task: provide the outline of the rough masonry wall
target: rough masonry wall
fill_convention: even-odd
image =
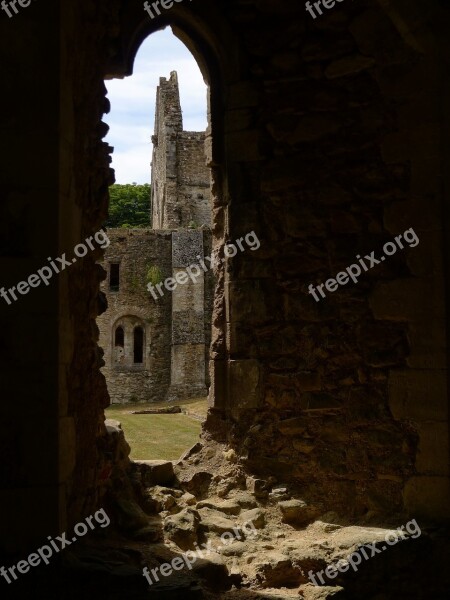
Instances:
[[[172,233],[172,258],[173,278],[182,275],[186,281],[175,288],[172,294],[172,346],[171,387],[169,399],[206,397],[207,393],[205,378],[206,373],[205,352],[205,273],[198,263],[203,260],[204,254],[203,230],[191,231],[179,231]],[[198,268],[191,268],[194,264]]]
[[[206,164],[204,132],[185,132],[183,128],[177,73],[172,71],[168,80],[161,76],[156,96],[155,133],[152,137],[153,145],[152,172],[152,220],[154,228],[171,229],[206,226],[211,227],[211,173]]]
[[[155,133],[152,138],[153,146],[152,171],[152,227],[156,229],[175,229],[181,225],[177,201],[178,197],[177,186],[177,138],[182,129],[182,117],[177,77],[176,72],[172,72],[168,81],[165,77],[160,77],[160,84],[157,89],[156,102]]]
[[[226,275],[219,271],[213,323],[214,411],[206,430],[211,435],[227,437],[251,468],[298,481],[305,496],[347,513],[405,506],[414,517],[449,518],[448,454],[447,341],[448,240],[449,140],[448,39],[449,19],[444,3],[435,1],[342,2],[314,21],[297,0],[215,0],[178,3],[162,18],[175,20],[210,72],[213,139],[208,138],[210,163],[214,170],[214,243],[217,247],[255,228],[263,243],[259,251],[236,256]],[[149,33],[162,25],[147,18],[140,3],[82,0],[75,3],[34,2],[23,14],[2,22],[4,88],[1,138],[4,143],[2,227],[12,227],[10,240],[24,241],[8,254],[2,238],[2,261],[9,270],[4,282],[12,285],[36,267],[93,234],[105,220],[110,173],[102,113],[109,111],[102,79],[106,75],[122,76],[130,65],[138,32]],[[2,389],[13,390],[15,403],[3,403],[2,438],[8,458],[2,476],[2,544],[6,549],[36,548],[40,539],[57,534],[97,509],[107,466],[102,458],[102,408],[108,403],[94,318],[105,306],[98,292],[102,271],[91,257],[52,286],[23,299],[20,312],[2,314]],[[420,245],[392,258],[363,277],[358,285],[344,287],[316,305],[306,289],[310,282],[320,283],[355,261],[355,255],[370,252],[410,226],[421,238]],[[30,497],[43,508],[38,520],[29,507]],[[62,30],[61,64],[54,62]],[[45,170],[58,163],[59,190],[55,173]],[[58,5],[63,9],[62,23],[58,24]],[[28,243],[30,262],[22,255]],[[41,421],[32,413],[39,405]]]
[[[205,149],[205,132],[188,132],[184,131],[177,137],[177,170],[178,192],[177,202],[181,213],[181,223],[183,227],[194,226],[194,227],[211,226],[212,214],[210,182],[211,173],[206,164]]]
[[[103,78],[102,62],[108,54],[112,37],[117,29],[119,5],[115,0],[106,4],[83,0],[75,4],[62,2],[61,91],[61,108],[60,121],[55,129],[48,129],[48,136],[60,131],[60,238],[64,243],[64,249],[71,248],[99,230],[107,217],[108,199],[108,188],[114,181],[114,174],[110,167],[112,148],[103,140],[109,128],[101,119],[110,109]],[[59,440],[60,461],[67,483],[61,490],[62,509],[66,523],[58,531],[63,531],[78,522],[82,516],[90,515],[101,504],[111,466],[105,451],[108,437],[104,425],[104,410],[110,403],[104,376],[100,372],[102,353],[98,346],[99,332],[96,319],[106,308],[105,299],[98,288],[106,273],[96,262],[101,259],[102,250],[91,253],[72,267],[67,286],[60,290],[60,303],[63,313],[60,323],[60,359],[59,400],[67,415],[61,424]]]
[[[162,281],[172,275],[172,247],[171,232],[124,228],[122,229],[108,229],[108,236],[112,243],[106,251],[103,266],[108,273],[108,278],[101,286],[107,298],[108,310],[97,319],[100,331],[100,345],[103,349],[105,365],[102,370],[108,383],[108,390],[112,403],[141,402],[164,402],[170,384],[171,356],[171,317],[172,303],[171,294],[166,290],[162,297],[156,291],[157,301],[147,289],[148,273],[152,269]],[[142,326],[145,333],[144,359],[142,365],[132,364],[132,359],[125,364],[117,359],[115,348],[115,329],[120,325],[126,329],[125,343],[132,346],[132,335],[134,326]],[[120,263],[120,282],[118,291],[110,291],[110,263]],[[132,353],[133,347],[126,349]]]
[[[67,393],[59,403],[58,381],[60,368],[58,319],[60,315],[58,282],[54,282],[52,286],[37,288],[8,305],[4,298],[0,298],[0,387],[3,399],[0,408],[0,506],[0,555],[21,554],[35,546],[48,535],[58,533],[65,522],[65,491],[70,473],[64,465],[60,473],[58,449],[59,430],[67,421]],[[58,222],[61,211],[58,180],[59,139],[49,133],[57,130],[60,92],[57,74],[60,68],[59,47],[60,40],[58,2],[50,0],[38,9],[29,6],[26,18],[8,19],[3,11],[0,21],[0,41],[2,92],[0,100],[0,147],[2,155],[0,209],[0,287],[8,289],[27,278],[44,264],[48,256],[58,256],[63,247],[58,238]],[[70,340],[62,340],[62,348],[66,352],[70,351]],[[30,499],[40,507],[38,516],[30,507]],[[28,92],[33,89],[31,107]],[[68,466],[74,463],[72,452]]]
[[[230,262],[225,282],[225,313],[221,321],[214,316],[213,350],[214,404],[206,432],[229,440],[250,469],[263,476],[296,482],[303,498],[317,505],[359,514],[400,510],[404,507],[412,514],[448,518],[449,495],[448,412],[446,361],[445,302],[443,273],[444,238],[440,174],[445,156],[440,155],[445,127],[439,101],[441,72],[435,48],[421,31],[413,34],[406,23],[427,18],[425,5],[416,4],[400,17],[393,9],[393,22],[375,2],[342,3],[314,21],[304,10],[303,2],[263,3],[247,8],[234,1],[228,16],[243,45],[248,62],[247,80],[228,85],[226,97],[227,208],[216,213],[216,228],[232,240],[255,228],[262,242],[260,251],[240,254]],[[406,248],[351,283],[317,302],[308,293],[308,284],[321,284],[372,251],[380,255],[383,244],[412,226],[422,242],[416,248]]]

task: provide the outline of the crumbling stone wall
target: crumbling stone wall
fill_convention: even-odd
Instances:
[[[171,297],[168,291],[156,301],[147,289],[148,272],[152,267],[158,270],[163,280],[171,276],[172,271],[171,262],[171,232],[167,232],[142,229],[110,229],[107,234],[112,243],[106,252],[103,266],[109,275],[102,287],[107,298],[108,308],[98,319],[100,334],[100,345],[103,349],[105,365],[102,370],[107,380],[109,395],[113,403],[119,403],[143,401],[150,402],[161,401],[165,399],[170,383]],[[115,357],[115,331],[124,318],[138,318],[145,331],[145,343],[143,363],[139,366],[128,360],[125,365]],[[110,289],[111,263],[120,264],[120,283],[117,292]],[[126,343],[131,343],[131,326],[126,333]]]
[[[313,21],[298,0],[248,2],[243,0],[181,2],[152,22],[138,3],[82,0],[75,2],[33,2],[23,15],[1,20],[4,85],[1,140],[4,144],[2,226],[13,232],[1,245],[6,285],[11,285],[97,230],[105,219],[110,171],[102,114],[108,109],[102,77],[130,74],[136,49],[144,37],[168,22],[194,52],[211,85],[212,136],[207,139],[209,163],[214,173],[213,236],[216,247],[255,228],[262,242],[260,251],[239,255],[217,272],[212,344],[212,411],[206,432],[229,440],[251,468],[298,480],[304,495],[320,494],[328,504],[349,513],[403,506],[415,517],[448,518],[449,496],[448,461],[448,213],[449,167],[448,10],[437,0],[339,3],[325,15]],[[35,549],[47,535],[56,535],[97,507],[107,472],[102,453],[102,409],[108,402],[94,317],[104,309],[104,298],[98,294],[102,271],[93,255],[61,276],[53,285],[36,291],[12,309],[2,303],[1,372],[3,389],[14,402],[3,402],[0,439],[5,448],[1,483],[3,547]],[[352,263],[356,254],[374,250],[407,227],[415,227],[421,246],[392,258],[352,287],[343,288],[317,305],[307,291],[308,283],[322,281]],[[41,507],[38,520],[29,499]]]
[[[172,295],[172,348],[170,400],[186,397],[204,397],[208,394],[205,382],[206,363],[205,358],[205,302],[206,277],[198,262],[207,255],[204,251],[203,230],[181,231],[173,232],[172,243],[172,259],[173,277],[190,269],[195,275],[184,284],[177,286]],[[196,271],[192,271],[191,265],[197,265]]]
[[[205,151],[205,132],[191,132],[183,131],[177,138],[177,154],[178,158],[177,171],[178,186],[177,200],[182,226],[202,227],[211,225],[211,211],[210,169],[206,166]]]
[[[153,144],[152,173],[152,219],[153,227],[163,229],[171,229],[207,226],[211,226],[211,211],[210,170],[206,165],[205,154],[205,133],[183,131],[183,125],[177,73],[173,70],[168,81],[165,77],[160,77],[160,83],[157,89],[155,127],[155,133],[152,137]]]
[[[205,132],[183,132],[177,72],[173,71],[169,80],[161,78],[156,97],[151,210],[153,223],[162,225],[162,230],[141,230],[113,229],[103,265],[109,274],[102,288],[108,303],[108,310],[99,318],[100,344],[105,350],[105,365],[103,371],[107,379],[109,392],[113,403],[134,402],[153,402],[206,396],[209,383],[208,350],[211,338],[212,287],[213,273],[201,268],[200,261],[211,254],[211,236],[205,225],[211,223],[211,205],[210,172],[206,165],[205,148]],[[137,365],[132,356],[132,339],[136,325],[144,330],[145,345],[143,361]],[[187,270],[192,265],[197,265],[188,281],[170,291],[163,286],[163,296],[155,286]],[[111,285],[111,264],[119,265],[120,282],[119,289],[114,290]],[[125,330],[124,347],[117,345],[115,337],[118,326]],[[153,283],[153,293],[147,291],[147,283]]]
[[[153,402],[206,396],[209,383],[207,350],[210,338],[205,323],[210,327],[212,308],[212,272],[198,276],[195,282],[189,281],[170,292],[163,287],[163,296],[154,288],[155,297],[147,289],[148,282],[157,274],[161,283],[185,269],[194,261],[199,262],[194,255],[207,256],[211,253],[211,236],[202,230],[177,232],[165,230],[161,231],[149,229],[108,229],[108,236],[111,243],[105,252],[105,258],[102,265],[108,274],[101,288],[107,300],[108,308],[97,320],[100,333],[99,344],[104,352],[104,365],[102,369],[108,385],[108,390],[112,403],[141,402]],[[144,329],[144,350],[142,363],[136,364],[133,359],[133,331],[136,326]],[[119,289],[111,289],[111,264],[119,264]],[[119,326],[125,330],[124,348],[116,345],[116,331]],[[183,260],[188,255],[191,262]],[[149,272],[153,273],[149,280]]]
[[[446,52],[441,53],[438,23],[449,19],[436,3],[377,3],[339,4],[314,21],[299,2],[246,4],[218,1],[211,10],[201,1],[187,11],[178,6],[173,12],[178,34],[194,48],[204,50],[201,61],[211,85],[212,144],[207,152],[214,174],[214,236],[216,248],[255,229],[263,243],[259,252],[239,254],[218,271],[212,341],[212,409],[205,433],[227,440],[255,473],[295,480],[307,500],[318,496],[331,506],[357,514],[404,508],[416,514],[448,516],[448,401],[444,386],[428,387],[427,378],[444,377],[445,327],[435,327],[432,320],[444,314],[445,299],[441,279],[446,231],[441,210],[440,170],[447,161],[447,145],[441,132],[447,129],[441,82]],[[354,262],[356,255],[369,254],[411,226],[424,241],[418,251],[406,250],[364,276],[358,284],[340,289],[318,304],[308,293],[308,284],[323,282]],[[432,402],[424,413],[420,408],[419,393],[413,394],[418,376]],[[222,29],[208,29],[206,14],[227,15]],[[440,434],[441,458],[429,432],[436,426]],[[203,18],[203,33],[196,29],[196,18]],[[426,31],[426,23],[433,23],[431,37]],[[240,51],[222,52],[232,46]]]

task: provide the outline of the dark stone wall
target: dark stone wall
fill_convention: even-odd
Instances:
[[[3,152],[1,222],[2,285],[11,286],[98,230],[107,213],[107,187],[112,181],[102,115],[108,108],[102,77],[128,74],[139,42],[169,20],[197,58],[211,86],[211,135],[207,140],[207,158],[213,170],[213,242],[216,248],[255,229],[262,243],[259,251],[241,253],[217,272],[212,331],[212,410],[207,427],[208,435],[225,436],[250,468],[297,481],[306,496],[351,513],[405,506],[414,517],[449,518],[447,348],[449,138],[449,14],[444,2],[343,2],[314,21],[297,1],[198,0],[178,4],[154,22],[147,18],[140,3],[81,0],[61,4],[36,2],[9,21],[2,14],[1,35],[3,82],[1,121]],[[2,463],[2,545],[11,551],[63,530],[98,506],[105,481],[103,409],[109,401],[103,376],[95,317],[105,308],[99,287],[103,274],[94,252],[46,288],[40,288],[12,307],[1,301],[1,386],[9,396],[2,405],[1,440],[9,460]],[[318,303],[308,294],[308,284],[325,281],[353,262],[355,255],[371,252],[412,226],[421,245],[399,253],[364,275],[358,284],[345,286]],[[31,501],[42,508],[38,520],[30,507]]]

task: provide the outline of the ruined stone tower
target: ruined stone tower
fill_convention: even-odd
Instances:
[[[172,278],[211,253],[211,238],[210,173],[205,163],[204,132],[183,132],[177,73],[172,71],[169,81],[161,77],[157,91],[153,158],[151,207],[152,229],[108,229],[111,244],[105,254],[104,266],[109,276],[103,286],[108,301],[108,310],[99,317],[100,343],[105,353],[105,373],[112,402],[177,400],[183,398],[206,396],[209,383],[208,365],[212,304],[212,273],[197,269],[196,275],[183,284],[164,286],[164,282]],[[161,285],[161,293],[149,292],[148,283]]]
[[[210,173],[205,161],[205,133],[183,131],[183,125],[177,73],[172,70],[169,80],[162,77],[157,89],[155,127],[155,133],[152,139],[153,144],[151,208],[153,228],[158,229],[173,229],[211,225],[210,184]]]

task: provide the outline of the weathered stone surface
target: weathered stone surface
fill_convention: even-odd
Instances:
[[[186,492],[181,496],[180,501],[189,506],[191,506],[196,504],[196,499],[194,495],[187,492]]]
[[[255,498],[262,499],[267,498],[269,493],[270,487],[270,482],[265,480],[259,479],[251,479],[249,483],[249,489],[253,494]]]
[[[231,589],[232,583],[226,566],[220,555],[214,552],[209,553],[207,558],[203,559],[201,558],[196,561],[193,566],[193,572],[211,589],[217,591]]]
[[[279,552],[273,551],[269,551],[263,555],[256,558],[254,565],[259,583],[264,587],[282,587],[280,586],[292,587],[299,584],[302,580],[302,575],[299,569],[294,566],[288,556]]]
[[[294,525],[305,525],[312,521],[319,511],[314,507],[308,505],[302,500],[293,499],[279,502],[278,506],[282,514],[283,520],[286,523]]]
[[[234,540],[232,544],[222,546],[220,550],[220,554],[227,557],[234,556],[242,556],[248,549],[248,545],[244,542]]]
[[[306,424],[305,419],[299,418],[294,418],[290,419],[287,419],[279,422],[278,428],[282,434],[287,435],[295,435],[304,433],[306,430]]]
[[[415,370],[392,370],[389,377],[389,404],[395,418],[401,419],[445,421],[448,417],[448,406],[442,402],[442,398],[447,396],[447,380],[444,372],[439,370],[425,370],[421,371]]]
[[[242,508],[251,509],[257,507],[257,503],[254,496],[247,492],[239,491],[234,496],[234,501]]]
[[[149,460],[145,461],[134,461],[135,467],[137,469],[141,472],[143,486],[150,487],[157,485],[163,486],[173,484],[175,476],[173,468],[173,464],[171,461],[157,460]]]
[[[402,2],[370,3],[371,18],[364,3],[341,3],[313,21],[298,1],[235,2],[205,2],[175,5],[162,19],[175,22],[200,61],[218,67],[207,69],[211,86],[210,164],[213,168],[214,237],[216,246],[254,228],[263,241],[260,250],[246,252],[246,271],[240,271],[240,255],[218,270],[212,361],[217,362],[211,404],[219,397],[223,428],[206,429],[245,451],[249,467],[294,480],[308,501],[323,497],[325,504],[362,516],[375,505],[374,496],[401,510],[404,497],[429,518],[448,512],[449,501],[439,476],[415,482],[420,434],[410,419],[398,419],[390,413],[387,392],[389,370],[431,369],[437,357],[440,371],[445,369],[446,293],[446,209],[447,103],[441,58],[447,55],[445,35],[447,19],[444,3]],[[0,210],[3,286],[10,287],[35,270],[34,261],[65,252],[100,228],[107,215],[108,186],[113,180],[102,114],[109,109],[103,79],[129,75],[141,37],[153,27],[143,11],[126,2],[80,0],[75,4],[61,3],[60,19],[52,19],[53,5],[27,8],[1,31],[5,57],[2,139],[7,150],[2,171],[4,195]],[[106,306],[98,291],[103,274],[95,250],[48,285],[39,287],[12,307],[2,300],[2,391],[13,399],[3,417],[1,439],[4,447],[2,542],[20,556],[19,540],[43,539],[59,523],[74,523],[97,509],[110,482],[110,455],[102,414],[110,399],[100,370],[96,317]],[[384,243],[411,225],[439,241],[406,249],[317,302],[307,291],[373,251],[378,257]],[[295,372],[319,373],[322,389],[307,391],[312,407],[320,391],[335,396],[340,410],[305,414],[317,450],[306,456],[294,447],[292,436],[280,435],[274,426],[277,420],[304,416],[304,399],[295,383]],[[256,409],[239,410],[244,399],[230,391],[230,360],[257,360],[261,370],[261,402]],[[312,142],[288,138],[302,119],[316,113],[345,126]],[[377,356],[375,342],[368,353],[365,347],[380,324],[398,327],[389,356]],[[357,233],[335,233],[336,207],[360,226]],[[76,430],[64,442],[62,474],[54,467],[62,432],[70,431],[70,418]],[[23,510],[30,495],[45,509],[38,521]],[[374,422],[378,433],[387,425],[396,430],[392,443],[380,446],[381,434],[370,435]],[[242,290],[231,312],[224,281]],[[324,426],[343,433],[334,444],[320,437]],[[244,130],[245,119],[228,112],[249,107],[253,122]],[[271,371],[289,357],[298,364],[292,372]],[[224,122],[233,123],[233,140],[221,139]],[[59,39],[64,68],[51,59]],[[209,57],[202,56],[201,30],[207,32]],[[24,89],[37,90],[38,99],[24,103]],[[42,109],[54,105],[59,89],[61,112]],[[235,154],[229,151],[247,139],[252,143]],[[440,416],[448,399],[433,402]],[[400,203],[404,218],[400,222],[392,207]],[[12,524],[25,524],[23,539]],[[415,263],[408,258],[415,253],[423,257]],[[363,336],[367,323],[377,326]]]
[[[266,522],[264,510],[257,508],[242,512],[239,519],[242,524],[249,523],[253,524],[256,529],[260,529],[264,528]]]
[[[133,532],[148,526],[149,520],[148,516],[144,512],[137,504],[134,500],[120,497],[116,497],[116,501],[118,512],[118,524],[124,531]]]
[[[227,518],[224,513],[208,508],[203,508],[198,511],[201,520],[200,527],[204,530],[221,534],[225,532],[232,532],[235,526],[235,521]]]
[[[337,586],[316,586],[312,584],[308,584],[301,586],[300,590],[304,599],[305,600],[335,600],[344,599],[345,595],[344,588]]]
[[[330,64],[325,71],[325,75],[330,79],[341,77],[358,73],[375,65],[375,61],[371,58],[359,55],[343,58],[335,61]]]
[[[130,447],[125,438],[120,422],[115,420],[105,419],[105,426],[110,439],[109,447],[113,457],[113,462],[116,466],[116,469],[122,470],[126,470],[130,463],[129,459]]]
[[[153,543],[163,541],[163,532],[161,527],[159,523],[156,525],[148,525],[134,532],[132,536],[134,540],[141,541],[147,541]]]
[[[198,540],[197,531],[200,520],[199,513],[191,508],[187,508],[174,515],[167,517],[164,522],[164,531],[166,536],[184,550],[193,550]]]
[[[235,500],[228,500],[220,501],[206,500],[198,503],[197,505],[197,509],[205,508],[209,508],[223,513],[227,515],[238,515],[241,510],[241,505]]]
[[[185,490],[197,497],[205,496],[208,492],[213,476],[212,474],[206,471],[199,471],[192,474],[186,474],[181,471],[179,471],[177,476],[181,487]]]

